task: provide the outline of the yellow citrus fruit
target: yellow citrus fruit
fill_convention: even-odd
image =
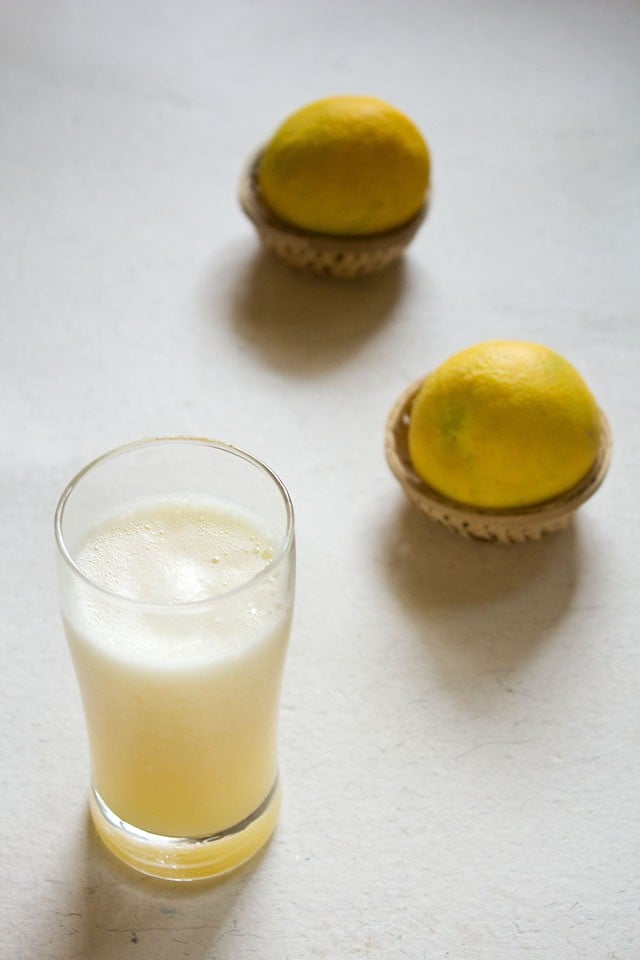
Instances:
[[[333,96],[310,103],[287,118],[268,143],[260,161],[257,175],[260,189],[266,205],[287,222],[310,231],[342,235],[368,235],[398,227],[412,218],[422,206],[429,181],[430,159],[428,148],[421,134],[409,118],[383,100],[365,96]]]
[[[528,342],[500,340],[480,343],[452,356],[425,379],[412,407],[408,433],[409,455],[415,470],[428,484],[451,499],[480,508],[514,508],[538,503],[568,490],[587,474],[598,456],[600,436],[600,415],[596,402],[583,379],[566,359],[544,346]]]

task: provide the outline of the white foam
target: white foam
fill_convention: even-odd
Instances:
[[[151,603],[168,604],[199,601],[223,595],[249,581],[268,565],[273,555],[273,545],[256,520],[237,508],[216,501],[183,497],[165,497],[135,502],[104,520],[85,541],[76,560],[78,566],[89,579],[115,594]]]
[[[114,657],[145,669],[188,669],[237,657],[248,648],[282,631],[286,614],[279,568],[254,581],[257,575],[271,566],[275,545],[256,519],[235,506],[201,497],[166,497],[135,501],[106,518],[89,533],[76,558],[77,565],[89,580],[116,596],[104,594],[78,582],[65,612],[69,631],[103,656]],[[140,608],[117,601],[117,596],[141,602]]]

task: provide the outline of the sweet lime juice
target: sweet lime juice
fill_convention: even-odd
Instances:
[[[93,784],[102,802],[122,820],[142,830],[167,837],[202,837],[223,833],[255,812],[274,788],[277,778],[277,723],[280,682],[290,626],[290,605],[283,601],[282,570],[273,562],[274,544],[256,517],[232,504],[194,495],[143,498],[128,504],[106,518],[87,535],[74,561],[83,575],[99,588],[87,589],[86,583],[69,593],[62,613],[85,709],[91,749]]]

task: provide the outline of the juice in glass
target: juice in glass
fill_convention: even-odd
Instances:
[[[121,859],[151,875],[182,879],[218,875],[245,861],[264,844],[275,827],[279,805],[277,727],[280,686],[291,620],[294,572],[293,517],[288,493],[266,466],[234,448],[208,441],[174,438],[133,444],[99,459],[70,484],[61,499],[56,518],[62,615],[82,697],[89,736],[93,780],[90,804],[93,820],[102,839]]]

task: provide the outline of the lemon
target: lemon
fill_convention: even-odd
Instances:
[[[570,489],[588,473],[598,456],[600,436],[600,414],[595,400],[581,376],[567,360],[547,347],[523,341],[496,340],[480,343],[452,356],[425,379],[412,407],[408,433],[409,456],[418,475],[439,492],[456,501],[481,508],[512,508],[539,503]]]
[[[425,140],[410,119],[385,101],[366,96],[332,96],[306,105],[285,120],[267,145],[259,163],[257,177],[262,196],[268,207],[288,223],[309,231],[342,235],[367,235],[395,228],[410,220],[421,208],[429,182],[430,156]]]

